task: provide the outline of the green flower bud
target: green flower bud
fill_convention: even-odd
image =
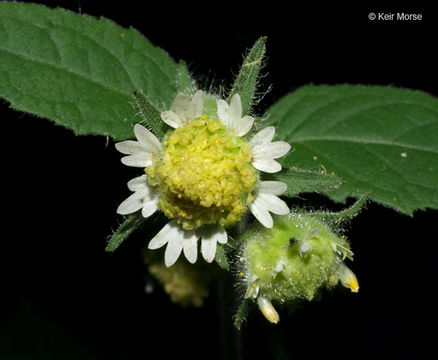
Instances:
[[[241,239],[243,244],[241,251],[244,267],[242,271],[247,290],[244,297],[256,300],[262,313],[269,321],[274,323],[278,322],[278,315],[270,302],[286,304],[302,300],[312,301],[322,288],[329,288],[340,282],[355,292],[359,291],[356,277],[343,263],[343,258],[352,256],[349,246],[345,238],[339,236],[332,231],[329,226],[314,216],[306,214],[292,213],[285,216],[276,216],[272,230],[255,224]]]

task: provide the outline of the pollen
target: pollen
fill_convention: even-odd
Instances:
[[[352,292],[357,293],[359,290],[359,285],[357,279],[354,277],[350,277],[349,282],[349,287],[351,291]]]
[[[239,221],[246,210],[246,206],[253,200],[253,193],[257,184],[257,173],[251,164],[252,153],[249,144],[243,139],[233,134],[218,120],[203,115],[198,118],[168,134],[163,144],[163,150],[162,157],[153,159],[152,165],[145,169],[151,185],[159,185],[159,207],[167,217],[177,219],[184,229],[191,230],[206,224],[219,224],[223,226],[229,226]]]

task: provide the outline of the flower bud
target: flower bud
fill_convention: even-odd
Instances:
[[[259,307],[260,310],[266,319],[270,322],[276,324],[279,322],[279,315],[273,306],[271,302],[271,301],[264,297],[260,296],[257,299],[257,303]]]
[[[341,262],[338,267],[338,274],[339,280],[344,287],[349,288],[352,292],[357,293],[359,290],[359,286],[357,278],[353,272],[342,262]]]

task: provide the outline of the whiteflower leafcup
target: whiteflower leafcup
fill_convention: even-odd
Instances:
[[[244,138],[253,126],[254,118],[247,115],[242,117],[242,106],[240,96],[235,93],[229,104],[224,100],[218,98],[214,115],[205,112],[204,105],[204,93],[198,90],[191,99],[187,94],[179,94],[175,99],[171,110],[162,112],[161,119],[175,130],[167,132],[162,144],[154,134],[140,124],[133,126],[136,139],[116,143],[117,150],[126,155],[121,160],[124,165],[144,168],[144,174],[128,182],[128,188],[134,193],[119,205],[117,213],[127,215],[141,210],[142,216],[147,218],[160,209],[170,220],[149,243],[148,249],[157,249],[167,244],[165,252],[165,263],[168,267],[174,264],[182,252],[190,263],[195,263],[198,255],[198,240],[201,239],[201,254],[208,263],[215,259],[217,243],[226,244],[228,237],[226,228],[239,222],[247,208],[264,227],[271,228],[274,223],[271,214],[284,215],[290,213],[287,204],[278,197],[287,190],[287,184],[277,181],[260,181],[258,172],[274,173],[281,170],[281,165],[275,160],[287,154],[291,145],[282,141],[272,141],[275,133],[275,127],[264,128],[248,141]]]

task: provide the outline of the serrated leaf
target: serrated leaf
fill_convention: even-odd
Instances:
[[[141,226],[145,219],[139,214],[135,214],[126,218],[122,224],[118,228],[110,237],[106,246],[105,251],[112,252],[116,250],[121,244],[125,240],[131,235],[133,231],[134,231]]]
[[[300,193],[307,192],[322,192],[337,189],[342,183],[340,178],[333,173],[329,174],[322,169],[319,171],[304,170],[293,167],[286,167],[284,165],[280,172],[274,174],[264,175],[264,179],[271,180],[282,181],[288,185],[287,191],[281,195],[292,197]]]
[[[301,88],[293,93],[284,97],[267,111],[269,118],[264,124],[277,126],[277,138],[288,141],[295,150],[282,162],[287,166],[295,166],[312,170],[320,168],[321,163],[329,172],[334,172],[346,182],[338,189],[326,193],[336,201],[343,201],[349,196],[358,197],[369,192],[369,198],[377,202],[388,205],[406,214],[412,214],[415,209],[438,208],[438,99],[423,92],[388,87],[343,85],[337,86],[316,86],[310,85]]]
[[[252,104],[256,88],[260,70],[262,65],[262,60],[265,53],[265,49],[266,37],[262,37],[256,41],[256,42],[251,49],[245,59],[231,91],[228,98],[228,102],[237,93],[239,94],[242,104],[242,114],[246,116]]]
[[[0,95],[10,102],[12,108],[50,119],[73,130],[77,134],[99,134],[112,136],[116,141],[132,137],[132,126],[136,121],[136,111],[132,94],[132,90],[142,90],[158,109],[166,109],[170,107],[177,91],[177,83],[188,82],[189,75],[162,50],[154,46],[136,30],[123,28],[104,18],[96,19],[86,15],[78,15],[63,9],[50,9],[40,5],[9,2],[0,2]]]
[[[216,250],[215,260],[222,269],[229,271],[230,269],[229,263],[228,262],[227,257],[223,248],[219,243]]]

